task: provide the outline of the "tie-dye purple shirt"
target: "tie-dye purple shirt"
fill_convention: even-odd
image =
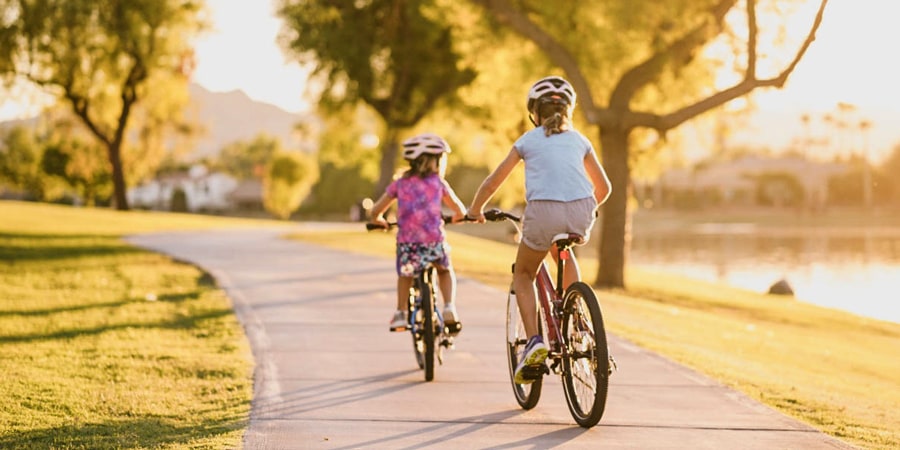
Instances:
[[[434,243],[443,242],[444,236],[442,213],[442,198],[449,188],[444,180],[437,173],[422,178],[415,176],[404,177],[393,181],[387,188],[386,192],[389,196],[398,200],[397,220],[399,227],[397,235],[397,242],[404,243]]]

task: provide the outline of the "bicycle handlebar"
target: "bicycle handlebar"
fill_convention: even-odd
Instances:
[[[366,224],[366,229],[370,231],[375,230],[389,230],[397,226],[397,222],[388,222],[386,227],[378,223],[370,222]],[[443,215],[442,217],[444,224],[450,224],[454,222],[452,222],[453,216],[447,215]],[[462,222],[469,222],[474,220],[467,216],[462,219],[461,223]]]
[[[513,214],[494,208],[484,212],[484,216],[487,221],[496,222],[506,220],[510,220],[514,222],[520,222],[521,218]],[[366,229],[370,231],[375,230],[389,230],[397,226],[397,222],[388,222],[387,227],[378,223],[370,222],[366,224]],[[442,218],[445,224],[451,224],[453,216],[447,215],[443,215]],[[467,215],[458,223],[473,222],[476,220]]]
[[[484,212],[484,216],[486,220],[494,222],[499,221],[506,220],[510,220],[514,222],[521,222],[521,217],[512,214],[495,208]]]

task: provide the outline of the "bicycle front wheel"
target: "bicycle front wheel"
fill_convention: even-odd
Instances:
[[[579,425],[586,428],[596,425],[603,415],[608,391],[609,373],[609,352],[601,310],[595,294],[589,286],[582,282],[576,282],[567,289],[565,294],[562,327],[563,337],[567,350],[567,355],[563,359],[563,382],[567,403],[572,416]]]
[[[524,356],[524,351],[528,338],[519,311],[515,294],[509,292],[508,301],[506,323],[507,334],[506,339],[510,380],[517,403],[525,410],[533,409],[537,404],[540,398],[542,386],[542,377],[529,384],[517,384],[514,377],[515,371],[518,364]]]
[[[421,310],[423,318],[421,331],[422,343],[424,348],[423,357],[423,367],[426,381],[432,381],[434,376],[435,329],[434,313],[434,301],[433,292],[430,284],[425,281],[424,276],[420,276],[417,280],[418,286],[422,301],[421,304]]]

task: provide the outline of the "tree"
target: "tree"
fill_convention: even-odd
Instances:
[[[262,177],[266,166],[276,154],[283,152],[282,144],[278,138],[261,133],[251,140],[247,141],[235,141],[225,146],[220,153],[218,164],[227,173],[240,180],[257,179]]]
[[[595,284],[602,287],[623,287],[630,220],[628,197],[631,187],[630,151],[633,131],[642,128],[650,129],[662,136],[689,120],[759,88],[782,87],[811,44],[822,20],[827,0],[822,0],[805,37],[781,70],[770,77],[759,76],[758,66],[765,54],[758,46],[759,34],[757,0],[668,0],[663,2],[587,1],[566,3],[499,0],[472,0],[480,5],[499,23],[530,41],[551,61],[563,71],[578,93],[579,108],[587,122],[598,127],[603,161],[613,187],[612,194],[603,209],[598,275]],[[734,62],[737,81],[722,89],[697,90],[691,83],[699,72],[708,74],[717,62],[704,56],[703,51],[720,36],[736,49]],[[744,6],[742,31],[727,16],[734,11],[737,15],[740,5]]]
[[[199,14],[203,6],[202,2],[190,0],[44,0],[39,2],[24,0],[0,0],[0,10],[4,11],[0,21],[0,75],[8,80],[25,79],[46,89],[68,105],[89,131],[105,148],[111,169],[116,209],[128,210],[123,152],[130,120],[135,107],[155,86],[154,79],[179,78],[186,82],[186,69],[191,53],[188,46],[191,37],[203,28]]]
[[[264,208],[280,219],[288,219],[293,212],[297,209],[308,194],[318,178],[318,171],[314,159],[307,155],[295,152],[282,152],[274,156],[268,164],[263,182],[264,198]]]
[[[435,1],[378,0],[337,2],[322,0],[281,0],[277,9],[285,24],[280,35],[282,45],[298,62],[315,65],[313,76],[323,80],[324,88],[320,103],[327,107],[364,102],[377,112],[386,125],[382,140],[379,180],[376,187],[379,191],[387,186],[395,170],[400,131],[413,127],[443,99],[450,100],[459,88],[471,82],[475,76],[474,70],[460,67],[460,56],[453,47],[451,28],[439,20],[442,13]]]
[[[75,137],[61,137],[50,143],[43,153],[41,164],[44,174],[55,176],[77,191],[86,206],[94,206],[98,200],[109,200],[111,193],[111,182],[108,167],[104,165],[104,157],[102,148],[95,143],[84,141]]]
[[[47,180],[41,168],[41,162],[44,151],[42,145],[33,131],[27,128],[19,126],[11,129],[4,134],[0,147],[0,184],[19,190],[32,196],[37,199],[43,200],[49,198]]]
[[[306,126],[302,133],[307,140],[318,142],[318,150],[316,156],[320,174],[318,181],[313,188],[311,196],[304,204],[303,211],[324,214],[341,212],[345,213],[367,197],[371,197],[378,177],[378,165],[379,161],[376,119],[371,109],[367,108],[363,105],[345,107],[326,116],[322,129],[316,130]]]

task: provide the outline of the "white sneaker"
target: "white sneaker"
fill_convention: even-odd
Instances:
[[[408,312],[405,310],[397,310],[394,314],[392,319],[390,323],[390,331],[401,331],[407,329],[408,325]]]
[[[442,315],[445,323],[454,323],[459,322],[459,316],[457,312],[455,306],[455,302],[450,304],[445,304]]]

